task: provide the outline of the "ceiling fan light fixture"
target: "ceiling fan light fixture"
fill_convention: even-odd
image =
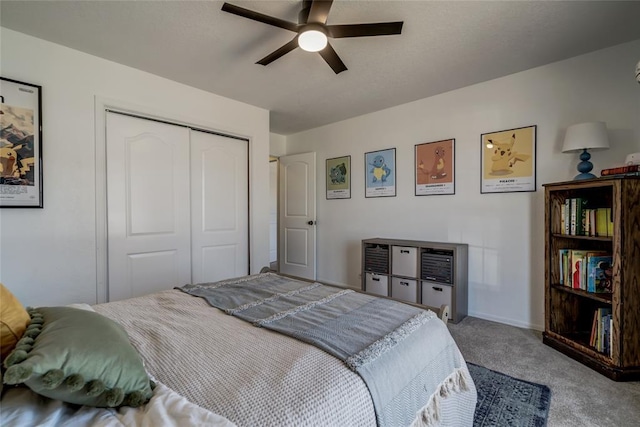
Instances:
[[[301,32],[298,37],[298,44],[300,48],[306,51],[311,52],[317,52],[323,49],[327,46],[327,36],[324,32],[317,29],[309,29]]]

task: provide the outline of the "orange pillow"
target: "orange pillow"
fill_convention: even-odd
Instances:
[[[18,341],[24,333],[30,321],[30,317],[26,310],[16,297],[0,282],[0,352],[2,361],[12,351]]]

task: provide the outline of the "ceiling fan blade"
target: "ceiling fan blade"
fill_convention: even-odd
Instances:
[[[329,43],[325,48],[319,51],[319,53],[325,61],[326,61],[336,74],[338,74],[347,69],[346,65],[341,60],[336,52]]]
[[[299,25],[288,21],[273,17],[257,12],[237,6],[225,2],[222,7],[222,11],[228,12],[243,17],[260,22],[295,32],[299,31],[298,30]]]
[[[275,51],[255,63],[258,64],[265,66],[276,60],[298,47],[298,35],[296,37]]]
[[[307,21],[307,23],[314,23],[325,24],[332,4],[333,0],[313,0],[312,2]]]
[[[357,37],[388,35],[392,35],[401,34],[403,23],[404,22],[401,21],[397,22],[376,23],[360,24],[330,25],[327,27],[330,37],[336,38]]]

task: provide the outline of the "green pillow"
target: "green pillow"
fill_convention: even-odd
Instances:
[[[152,384],[137,352],[132,346],[124,329],[117,323],[95,312],[69,307],[43,307],[29,310],[31,321],[24,334],[4,362],[7,369],[3,377],[4,384],[16,384],[23,383],[40,395],[74,404],[98,407],[140,406],[152,397]]]

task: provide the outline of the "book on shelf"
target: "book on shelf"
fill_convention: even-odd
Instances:
[[[612,313],[611,308],[605,307],[603,308],[599,308],[595,310],[593,319],[589,345],[594,348],[599,352],[610,355],[612,338],[611,339],[612,321]]]
[[[562,234],[569,235],[586,236],[609,237],[613,235],[613,230],[612,209],[609,207],[590,207],[587,198],[567,198],[561,207],[560,220],[560,229]]]
[[[640,164],[635,164],[633,165],[628,165],[610,168],[602,169],[601,176],[623,175],[630,173],[640,172]]]
[[[570,230],[569,234],[574,235],[576,235],[577,207],[577,198],[571,198],[570,201]]]
[[[579,250],[575,249],[570,251],[571,269],[571,287],[574,289],[579,289],[586,290],[586,284],[584,278],[585,277],[584,272],[585,259],[587,255],[588,251],[584,250]]]
[[[559,261],[560,265],[559,274],[559,282],[561,285],[570,286],[570,284],[567,272],[569,269],[569,257],[570,249],[559,249]]]
[[[587,257],[587,291],[595,293],[612,293],[612,271],[613,259],[611,255],[596,255]]]
[[[575,289],[578,289],[593,293],[611,293],[612,276],[612,265],[613,259],[611,254],[605,251],[597,251],[577,249],[568,249],[564,248],[559,250],[559,284],[565,286]]]

